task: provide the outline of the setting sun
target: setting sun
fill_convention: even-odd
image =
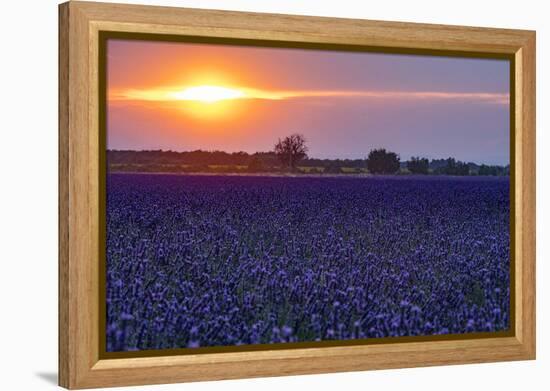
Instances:
[[[190,87],[178,92],[174,92],[172,95],[173,98],[179,100],[186,100],[197,101],[205,103],[214,103],[223,100],[243,98],[247,95],[243,91],[225,87],[203,85],[205,86]]]

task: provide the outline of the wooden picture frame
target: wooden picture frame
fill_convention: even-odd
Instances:
[[[535,359],[535,32],[531,31],[282,15],[219,11],[70,1],[59,6],[59,385],[70,389],[287,375],[531,359]],[[512,77],[511,93],[515,103],[512,118],[515,151],[513,155],[512,208],[514,218],[512,255],[515,261],[512,276],[514,329],[506,336],[497,338],[453,339],[428,341],[412,339],[395,343],[385,343],[250,351],[107,359],[100,355],[100,263],[100,173],[103,167],[100,150],[100,94],[99,39],[103,31],[271,41],[294,43],[352,46],[407,53],[499,54],[509,56],[515,65]]]

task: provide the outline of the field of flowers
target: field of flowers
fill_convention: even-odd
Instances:
[[[331,177],[287,177],[109,174],[107,183],[107,351],[115,351],[368,338],[478,332],[505,330],[509,327],[510,212],[508,178],[408,177],[353,178]]]

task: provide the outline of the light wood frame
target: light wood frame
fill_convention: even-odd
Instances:
[[[535,357],[535,32],[529,31],[281,15],[82,2],[70,2],[59,5],[59,385],[70,389],[301,374],[530,359]],[[512,196],[515,221],[513,256],[515,260],[513,275],[515,329],[510,337],[308,348],[137,358],[99,359],[98,259],[99,255],[99,182],[98,39],[100,31],[114,31],[313,43],[355,45],[390,48],[509,54],[515,62],[514,84],[511,89],[515,95],[514,134],[515,151],[513,163],[515,183]]]

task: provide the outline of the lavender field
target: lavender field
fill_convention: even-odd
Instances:
[[[107,351],[119,351],[389,337],[464,333],[506,330],[509,326],[510,281],[509,178],[431,176],[427,177],[293,177],[108,174],[107,186]]]

